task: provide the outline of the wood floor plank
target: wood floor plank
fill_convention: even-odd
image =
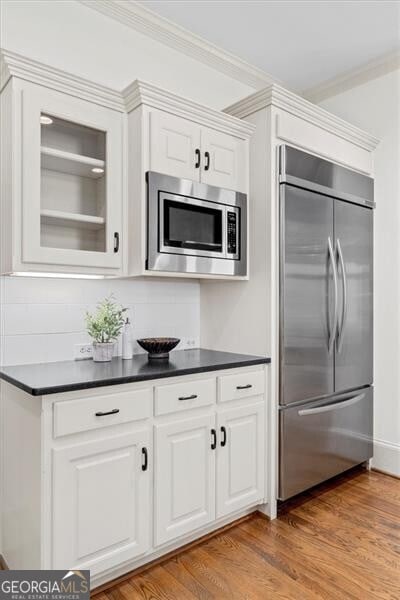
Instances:
[[[320,535],[318,524],[310,525],[305,519],[293,514],[283,516],[280,522],[281,528],[286,530],[287,535],[296,537],[301,543],[304,551],[313,555],[313,560],[327,562],[334,566],[341,578],[347,582],[347,586],[352,589],[356,580],[357,587],[363,589],[366,597],[375,598],[380,597],[398,600],[398,596],[392,595],[393,590],[392,586],[393,582],[387,573],[377,572],[370,572],[368,565],[346,549],[348,548],[338,545],[332,531],[328,537]],[[381,589],[385,589],[388,593],[382,594]],[[378,592],[383,595],[378,596]]]
[[[212,598],[237,597],[231,587],[230,580],[226,573],[220,573],[214,570],[205,542],[204,544],[193,548],[188,552],[183,553],[179,555],[179,562],[202,587],[206,589]]]
[[[271,522],[257,515],[162,562],[93,596],[95,600],[329,600],[400,600],[400,481],[377,472],[355,469],[317,487],[281,506],[277,520]]]
[[[187,561],[183,560],[180,554],[164,564],[164,568],[187,588],[199,600],[211,600],[215,597],[215,593],[209,589],[208,585],[204,585],[201,581],[201,579],[195,569],[188,566]]]
[[[326,553],[325,548],[319,544],[304,540],[292,526],[288,526],[281,521],[277,526],[271,525],[270,529],[265,534],[275,538],[278,545],[281,547],[286,544],[288,550],[292,555],[292,562],[294,562],[296,557],[299,557],[301,564],[300,569],[309,577],[316,577],[320,584],[328,583],[327,594],[327,598],[336,598],[338,597],[360,599],[360,589],[358,583],[353,581],[351,574],[343,571],[342,560],[332,560],[332,557]]]
[[[359,520],[353,510],[340,510],[330,506],[328,511],[325,504],[317,499],[295,509],[291,514],[302,516],[312,523],[318,523],[319,533],[323,536],[334,536],[335,540],[344,548],[348,548],[351,552],[358,555],[365,561],[372,561],[381,568],[390,567],[400,578],[400,545],[390,537],[385,537],[382,533],[379,525],[370,520]]]
[[[122,592],[125,600],[192,600],[196,597],[170,574],[160,565],[156,565],[150,570],[143,572],[120,585],[117,589]]]
[[[210,552],[214,558],[235,581],[235,588],[241,591],[243,597],[248,592],[251,598],[262,598],[264,594],[276,594],[278,590],[281,598],[292,598],[295,592],[299,593],[304,600],[317,600],[317,596],[310,590],[297,583],[282,569],[278,569],[272,556],[269,561],[259,556],[252,547],[243,544],[238,527],[236,532],[232,530],[228,535],[220,536],[210,541]],[[248,577],[251,572],[251,578]]]
[[[243,543],[249,544],[254,548],[262,555],[267,551],[271,555],[275,557],[275,560],[282,564],[282,569],[289,573],[293,579],[322,598],[333,600],[352,600],[357,597],[350,594],[346,586],[342,587],[340,582],[337,582],[336,572],[334,573],[329,569],[317,564],[310,558],[303,553],[295,552],[291,543],[282,536],[277,529],[271,536],[272,531],[267,531],[263,528],[267,524],[259,523],[251,523],[244,528],[247,535],[247,541]]]

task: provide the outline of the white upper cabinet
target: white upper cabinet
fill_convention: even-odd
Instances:
[[[150,170],[180,178],[184,178],[219,187],[245,192],[247,188],[247,177],[248,167],[247,158],[248,146],[247,141],[226,133],[202,126],[190,120],[175,116],[165,112],[153,111],[150,114]]]
[[[207,184],[211,185],[235,190],[245,192],[247,188],[247,174],[248,170],[247,161],[247,145],[246,141],[238,138],[212,129],[202,128],[201,135],[202,161],[201,181]]]
[[[121,265],[122,178],[122,122],[120,113],[57,92],[27,84],[22,91],[22,262],[70,266],[118,269]]]
[[[90,569],[92,575],[144,554],[150,545],[150,488],[151,476],[148,467],[148,451],[150,443],[150,428],[134,432],[87,442],[75,443],[53,450],[53,556],[52,569],[62,569],[67,565],[72,568]]]
[[[134,81],[122,93],[52,68],[2,50],[2,87],[0,97],[1,172],[0,233],[0,274],[58,274],[100,276],[137,276],[146,274],[147,199],[146,172],[151,171],[247,193],[248,177],[248,141],[254,128],[244,121],[140,81]]]
[[[171,115],[172,114],[155,111],[150,113],[150,170],[174,176],[198,181],[200,169],[200,130],[199,126],[191,121]]]
[[[39,85],[13,78],[8,83],[1,95],[2,129],[2,148],[7,147],[7,155],[2,157],[2,179],[1,212],[3,232],[1,273],[24,272],[49,272],[117,275],[123,272],[123,236],[122,227],[123,205],[123,132],[124,120],[121,112]]]

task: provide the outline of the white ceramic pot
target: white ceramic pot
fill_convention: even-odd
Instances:
[[[115,342],[111,342],[103,343],[93,342],[93,360],[96,362],[108,362],[112,360]]]

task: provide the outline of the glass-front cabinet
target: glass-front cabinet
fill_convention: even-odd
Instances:
[[[112,275],[122,267],[122,237],[121,232],[123,200],[122,169],[123,158],[122,143],[123,116],[120,112],[68,95],[27,83],[22,92],[22,262],[37,263],[40,271],[40,265],[59,265],[65,272],[70,266],[75,273],[81,268]]]

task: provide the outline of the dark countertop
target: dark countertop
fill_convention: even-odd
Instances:
[[[3,367],[0,371],[0,378],[12,384],[30,394],[36,396],[135,382],[233,368],[265,364],[270,362],[270,358],[200,349],[170,352],[170,362],[149,363],[147,354],[137,354],[130,361],[115,357],[110,363],[97,363],[92,360],[55,362]]]

